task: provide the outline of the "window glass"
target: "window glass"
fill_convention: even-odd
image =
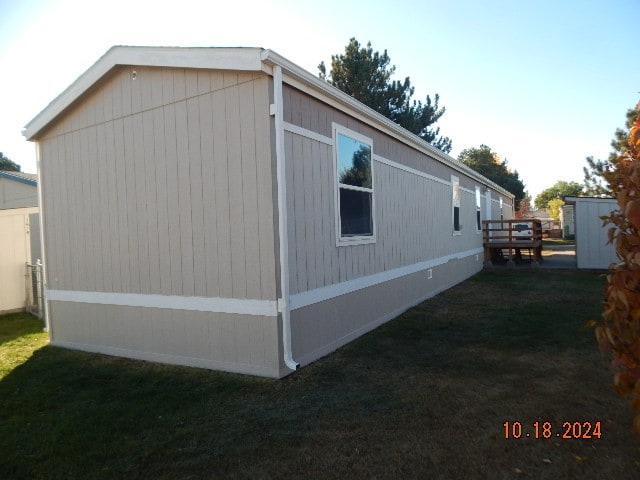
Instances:
[[[336,216],[337,244],[352,245],[363,243],[371,243],[375,241],[375,228],[372,151],[372,141],[361,134],[349,130],[337,124],[333,124],[334,132],[334,148],[336,175],[336,199],[337,205]]]
[[[340,204],[341,208],[340,212],[341,232],[343,236],[373,235],[372,208],[371,199],[372,193],[340,188]]]
[[[342,184],[366,188],[372,188],[371,163],[371,147],[368,145],[342,134],[338,134],[337,138],[338,148],[338,181]]]
[[[454,233],[461,231],[460,216],[460,196],[461,194],[460,189],[459,178],[454,176],[451,177],[452,191],[452,203],[453,227]]]

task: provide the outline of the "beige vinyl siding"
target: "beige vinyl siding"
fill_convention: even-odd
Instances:
[[[335,190],[333,146],[292,132],[285,132],[285,152],[288,168],[287,173],[289,236],[290,292],[295,294],[405,266],[481,247],[481,239],[476,233],[476,212],[475,189],[477,182],[408,147],[289,87],[285,89],[285,118],[288,122],[332,138],[331,123],[333,121],[373,139],[374,159],[378,156],[439,178],[442,183],[374,160],[374,193],[377,239],[373,244],[336,247],[335,225]],[[462,235],[454,237],[451,208],[452,196],[450,181],[452,172],[460,178]]]
[[[11,209],[37,206],[38,202],[37,187],[20,182],[5,178],[0,178],[0,210],[5,209]]]
[[[331,299],[293,310],[291,314],[293,349],[294,357],[301,365],[305,365],[329,353],[400,314],[408,308],[454,285],[478,272],[482,267],[473,254],[465,258],[451,260],[432,269],[432,278],[428,279],[429,273],[425,270]]]
[[[121,67],[92,90],[39,138],[44,191],[49,287],[55,289],[173,295],[273,299],[276,294],[273,218],[273,181],[270,144],[269,81],[267,75],[199,70]],[[137,78],[132,80],[131,71],[136,70]]]
[[[52,301],[50,305],[50,314],[55,320],[52,335],[52,344],[88,351],[161,362],[179,364],[274,377],[283,376],[279,351],[279,330],[277,317],[255,316],[205,312]]]

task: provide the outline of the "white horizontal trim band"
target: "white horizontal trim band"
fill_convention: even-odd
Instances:
[[[373,159],[378,162],[409,173],[440,183],[450,186],[451,182],[434,176],[429,174],[385,158],[373,153]]]
[[[329,137],[323,135],[287,122],[283,122],[284,130],[310,139],[315,140],[328,145],[333,146],[333,139]]]
[[[460,259],[479,254],[484,252],[482,248],[478,248],[469,250],[394,269],[332,285],[292,295],[289,301],[289,305],[292,310],[304,307],[373,286],[426,270],[446,263],[451,260]]]
[[[277,301],[265,300],[183,296],[173,296],[150,294],[119,293],[61,290],[52,290],[46,289],[45,298],[50,301],[58,301],[139,307],[210,312],[251,315],[264,316],[277,316]]]

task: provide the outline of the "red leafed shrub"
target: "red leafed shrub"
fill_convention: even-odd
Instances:
[[[620,261],[610,267],[603,306],[602,320],[596,328],[596,335],[601,351],[610,352],[612,358],[613,380],[614,388],[619,395],[629,398],[633,409],[636,414],[633,424],[635,432],[640,434],[640,116],[633,122],[629,131],[628,148],[622,149],[603,175],[609,184],[612,193],[617,199],[620,208],[604,218],[604,226],[611,225],[608,231],[609,243],[613,243]]]

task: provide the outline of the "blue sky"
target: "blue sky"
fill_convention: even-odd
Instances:
[[[375,50],[387,49],[399,77],[410,76],[418,99],[438,93],[447,111],[438,124],[443,134],[453,139],[453,157],[465,148],[487,144],[517,170],[532,195],[560,180],[581,181],[585,156],[607,157],[615,128],[623,126],[626,110],[640,100],[640,62],[636,62],[640,5],[638,0],[583,1],[543,0],[531,2],[493,0],[360,1],[245,0],[241,2],[182,0],[178,2],[119,0],[100,2],[88,0],[0,0],[0,109],[0,150],[28,171],[35,171],[35,149],[21,137],[21,128],[113,45],[248,46],[269,47],[314,74],[321,59],[329,63],[331,54],[341,52],[351,36],[363,43],[371,41]]]

